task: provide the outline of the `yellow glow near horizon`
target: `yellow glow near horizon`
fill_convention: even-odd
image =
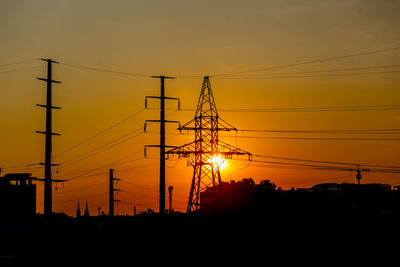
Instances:
[[[219,170],[221,170],[225,169],[228,165],[226,160],[220,155],[214,155],[209,161],[209,163],[213,163],[215,166],[219,167]]]

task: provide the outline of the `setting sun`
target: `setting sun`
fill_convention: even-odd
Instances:
[[[209,161],[209,163],[212,163],[221,170],[225,169],[227,166],[228,165],[225,159],[220,155],[214,155]]]

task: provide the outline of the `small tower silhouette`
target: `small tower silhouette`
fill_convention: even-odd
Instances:
[[[84,216],[87,217],[89,216],[89,213],[87,201],[86,202],[86,207],[84,212]]]
[[[77,207],[76,216],[77,218],[81,217],[81,213],[79,204],[79,200],[78,203]]]

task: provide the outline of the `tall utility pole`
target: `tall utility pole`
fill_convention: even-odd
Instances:
[[[174,77],[162,76],[151,76],[151,78],[159,78],[161,82],[161,91],[160,96],[146,96],[145,101],[145,106],[147,109],[147,98],[153,98],[160,99],[161,102],[160,107],[160,120],[146,120],[145,125],[145,132],[146,130],[146,122],[160,122],[160,145],[145,145],[145,152],[147,147],[160,147],[160,181],[159,204],[159,210],[160,214],[165,214],[165,148],[170,146],[165,146],[165,123],[179,123],[179,121],[171,121],[165,120],[165,99],[178,100],[179,102],[179,98],[165,97],[165,90],[164,83],[165,79],[174,79]]]
[[[114,216],[114,204],[115,202],[119,202],[119,200],[115,200],[114,197],[114,191],[121,191],[118,189],[114,189],[114,181],[118,181],[121,179],[115,178],[114,179],[113,171],[114,173],[114,169],[110,169],[109,176],[109,216]]]
[[[49,216],[52,212],[52,175],[51,171],[53,166],[57,166],[57,164],[52,164],[51,154],[52,152],[52,135],[61,135],[52,132],[52,109],[61,109],[58,107],[52,106],[52,83],[56,83],[60,84],[62,82],[52,80],[52,63],[59,63],[50,59],[40,59],[47,62],[47,79],[43,78],[36,78],[47,83],[47,100],[46,105],[37,104],[37,106],[46,108],[46,132],[39,131],[35,131],[38,133],[45,134],[45,162],[40,164],[45,165],[44,186],[44,214]]]

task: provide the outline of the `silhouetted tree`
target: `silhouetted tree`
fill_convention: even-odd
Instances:
[[[268,179],[267,179],[260,181],[260,188],[264,191],[275,191],[277,186],[276,185],[276,184],[272,182]]]

